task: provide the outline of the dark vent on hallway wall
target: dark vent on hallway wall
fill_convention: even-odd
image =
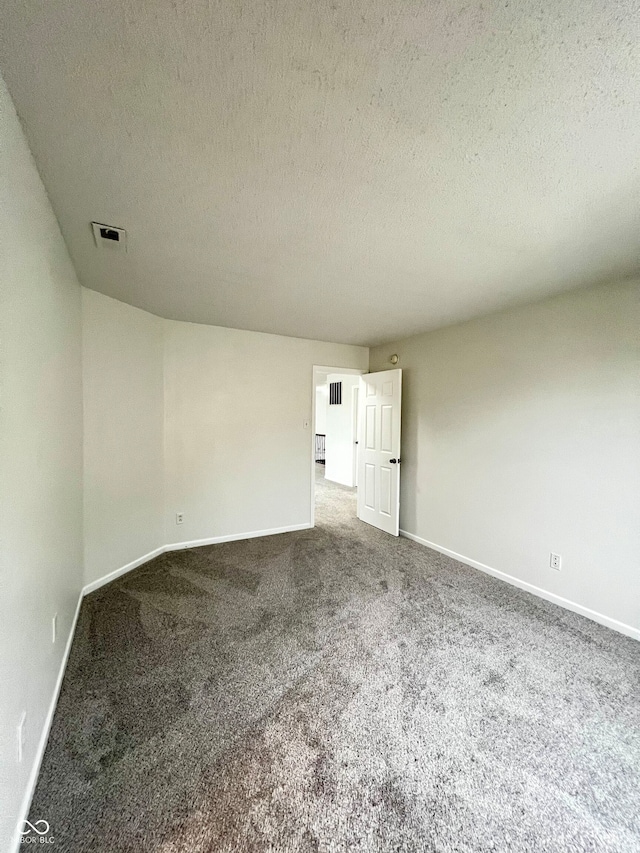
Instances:
[[[333,382],[329,384],[329,405],[341,405],[342,401],[342,382]]]

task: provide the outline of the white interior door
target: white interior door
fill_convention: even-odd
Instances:
[[[399,368],[387,371],[367,374],[360,378],[358,446],[358,518],[395,536],[399,535],[400,430],[401,426],[401,388],[402,372]]]

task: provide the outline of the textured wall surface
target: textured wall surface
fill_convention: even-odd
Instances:
[[[85,585],[90,583],[164,545],[164,497],[163,493],[164,439],[163,324],[161,318],[83,288],[84,489],[84,527]]]
[[[311,515],[311,483],[313,364],[367,370],[369,355],[368,349],[181,322],[165,321],[165,461],[166,542],[173,543],[309,524]],[[176,512],[184,512],[184,524],[176,526]]]
[[[639,266],[640,103],[640,11],[634,0],[534,0],[530,3],[384,0],[312,1],[99,0],[1,1],[0,61],[83,285],[169,318],[366,345],[400,337],[554,291],[635,273]],[[129,253],[121,256],[96,250],[89,226],[92,219],[128,228]]]
[[[90,584],[167,544],[308,524],[311,516],[311,467],[313,364],[367,370],[369,349],[165,320],[92,291],[83,291],[84,470],[84,520],[85,584]],[[176,525],[177,512],[184,514],[184,524]]]
[[[80,287],[6,88],[0,79],[0,609],[0,851],[11,850],[10,838],[17,828],[38,754],[38,748],[82,585],[82,407]],[[27,714],[24,730],[24,755],[18,764],[18,725],[24,710]],[[52,643],[52,617],[58,615],[56,644]]]
[[[640,476],[640,281],[586,289],[371,350],[371,371],[389,367],[389,354],[398,352],[403,373],[401,527],[408,532],[640,630],[640,530],[638,523]],[[550,551],[562,555],[561,572],[549,569]]]

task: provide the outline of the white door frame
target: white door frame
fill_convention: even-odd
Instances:
[[[316,412],[316,377],[320,374],[338,373],[356,375],[364,375],[370,371],[363,369],[348,368],[337,366],[331,366],[313,365],[311,381],[312,389],[312,402],[311,439],[310,443],[311,463],[311,510],[310,525],[313,529],[315,525],[315,437]]]
[[[358,482],[358,452],[359,406],[360,402],[359,397],[359,385],[355,385],[352,389],[353,426],[352,429],[354,443],[355,447],[353,455],[353,483],[357,490]]]

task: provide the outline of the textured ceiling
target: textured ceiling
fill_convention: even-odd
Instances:
[[[405,0],[75,0],[1,0],[0,63],[83,285],[166,317],[335,341],[375,344],[561,290],[636,273],[640,267],[640,2],[609,0],[532,0],[526,3]],[[128,229],[127,255],[96,250],[89,224],[92,219]]]

